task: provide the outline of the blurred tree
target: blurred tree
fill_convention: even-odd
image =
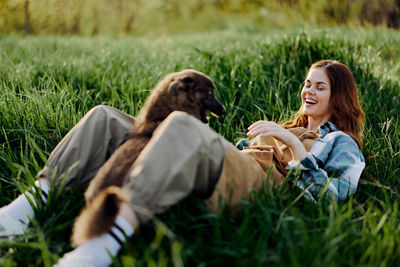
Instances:
[[[18,32],[27,34],[38,33],[75,34],[86,34],[93,35],[105,33],[121,33],[126,34],[151,32],[158,33],[205,29],[243,22],[253,25],[284,27],[294,25],[335,25],[339,24],[350,25],[382,25],[395,28],[400,28],[400,0],[252,0],[189,0],[183,1],[173,0],[33,0],[0,0],[0,33]]]
[[[26,34],[28,34],[32,33],[32,29],[30,19],[30,14],[29,5],[30,1],[29,0],[25,0],[24,5],[24,14],[25,18],[24,23],[24,30]]]
[[[398,28],[400,27],[400,0],[365,0],[363,4],[360,16],[360,19],[364,24],[367,23],[374,25],[385,25],[389,27]]]
[[[79,33],[81,21],[82,14],[82,10],[84,5],[84,0],[74,0],[75,5],[76,7],[74,11],[72,26],[71,25],[70,32],[71,34],[75,34]]]

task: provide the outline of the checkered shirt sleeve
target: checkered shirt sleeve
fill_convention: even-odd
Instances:
[[[324,192],[333,198],[335,198],[339,201],[343,201],[356,192],[360,176],[365,166],[365,161],[363,156],[355,141],[348,135],[337,129],[334,124],[329,122],[320,127],[321,137],[312,147],[306,158],[299,162],[290,162],[287,168],[297,186],[306,191],[306,195],[314,202],[321,196],[322,192]]]

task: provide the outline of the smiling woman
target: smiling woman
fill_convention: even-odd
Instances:
[[[299,187],[304,189],[314,183],[315,185],[307,191],[312,199],[319,196],[322,187],[328,185],[328,193],[333,195],[342,200],[355,193],[358,185],[358,181],[365,166],[365,161],[360,149],[362,145],[362,139],[361,128],[365,117],[358,100],[357,87],[352,74],[348,67],[340,62],[329,60],[323,60],[313,64],[310,68],[301,94],[302,104],[294,120],[283,124],[283,128],[304,127],[319,134],[320,138],[313,146],[308,154],[304,153],[304,149],[300,146],[292,146],[293,154],[302,154],[297,160],[289,163],[288,169],[301,172],[300,179],[296,182]]]
[[[308,129],[314,131],[318,133],[319,131],[318,126],[323,122],[328,120],[331,116],[330,105],[329,107],[331,92],[331,88],[328,76],[327,76],[323,70],[319,69],[311,69],[307,77],[305,84],[301,93],[303,110],[304,114],[309,117],[308,125]]]
[[[361,126],[364,121],[364,114],[359,104],[356,85],[352,73],[344,64],[330,60],[323,60],[313,64],[308,71],[304,86],[301,92],[302,104],[293,121],[286,122],[282,126],[270,121],[259,121],[251,125],[248,129],[248,136],[272,137],[278,139],[289,147],[293,157],[290,161],[284,161],[285,169],[299,175],[295,182],[300,188],[305,189],[310,198],[315,201],[320,195],[324,188],[328,188],[328,194],[342,201],[356,192],[360,175],[365,166],[364,158],[360,150],[362,140],[361,135]],[[320,136],[308,151],[298,136],[291,131],[296,128],[302,128]]]
[[[352,74],[348,67],[340,62],[329,60],[323,60],[313,64],[310,68],[301,94],[302,98],[302,105],[296,115],[295,120],[284,123],[284,128],[299,127],[305,127],[311,130],[316,130],[316,119],[320,118],[320,115],[325,114],[325,119],[335,124],[342,131],[352,137],[360,148],[362,144],[362,140],[361,127],[365,119],[364,113],[360,106],[357,91],[357,87]]]

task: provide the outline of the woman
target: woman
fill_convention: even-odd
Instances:
[[[277,124],[273,122],[261,121],[255,123],[249,127],[248,136],[260,135],[277,137],[290,146],[294,156],[295,161],[289,163],[288,168],[299,169],[303,171],[304,177],[296,183],[303,189],[313,182],[317,185],[310,188],[310,192],[317,196],[322,187],[330,180],[328,192],[336,196],[340,201],[355,193],[360,175],[365,166],[364,159],[360,150],[362,142],[361,128],[364,121],[364,114],[359,104],[356,85],[351,72],[345,65],[335,61],[323,60],[312,65],[309,71],[303,88],[301,92],[302,105],[294,120],[283,124],[283,128]],[[311,151],[307,153],[297,140],[284,129],[300,126],[321,135],[319,139],[312,147]]]
[[[108,232],[93,237],[84,232],[90,230],[90,225],[83,230],[75,229],[76,241],[80,244],[77,248],[63,256],[57,265],[68,266],[79,263],[85,266],[107,266],[112,263],[109,255],[116,255],[124,238],[133,234],[135,228],[156,214],[164,211],[192,192],[206,199],[209,207],[217,213],[221,203],[237,209],[240,200],[247,197],[249,189],[260,189],[265,183],[266,172],[272,169],[269,182],[271,186],[282,183],[288,170],[299,174],[295,184],[307,191],[312,199],[318,198],[326,186],[331,196],[343,200],[356,191],[358,180],[365,165],[360,149],[361,143],[361,127],[364,120],[364,116],[359,104],[356,85],[349,69],[344,65],[336,61],[324,60],[311,65],[301,94],[302,105],[294,120],[281,125],[268,121],[258,121],[248,128],[248,136],[257,137],[251,146],[240,151],[230,144],[222,137],[191,116],[181,112],[173,112],[159,127],[135,163],[122,189],[129,199],[122,201],[113,225]],[[133,118],[110,107],[100,106],[91,110],[68,134],[53,151],[45,168],[38,175],[40,179],[36,183],[42,194],[45,202],[50,178],[54,176],[53,183],[62,181],[68,185],[78,183],[82,186],[87,186],[93,176],[109,155],[124,141],[134,122]],[[20,222],[28,222],[33,213],[28,201],[30,194],[21,196],[0,211],[0,226],[0,235],[22,234],[26,229],[26,225]]]

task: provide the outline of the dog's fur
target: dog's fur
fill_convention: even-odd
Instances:
[[[115,151],[110,158],[100,169],[91,182],[85,194],[87,205],[75,222],[73,231],[72,242],[79,245],[88,239],[101,234],[109,230],[118,212],[120,203],[128,200],[128,197],[124,195],[119,187],[121,187],[130,169],[137,158],[152,136],[153,132],[158,126],[168,115],[174,111],[183,111],[197,118],[203,122],[208,123],[207,114],[208,110],[218,116],[222,115],[226,112],[224,106],[214,97],[214,86],[210,78],[200,72],[193,70],[183,70],[183,71],[167,75],[155,88],[147,99],[143,107],[140,111],[136,122],[133,129],[130,133],[128,140]]]

